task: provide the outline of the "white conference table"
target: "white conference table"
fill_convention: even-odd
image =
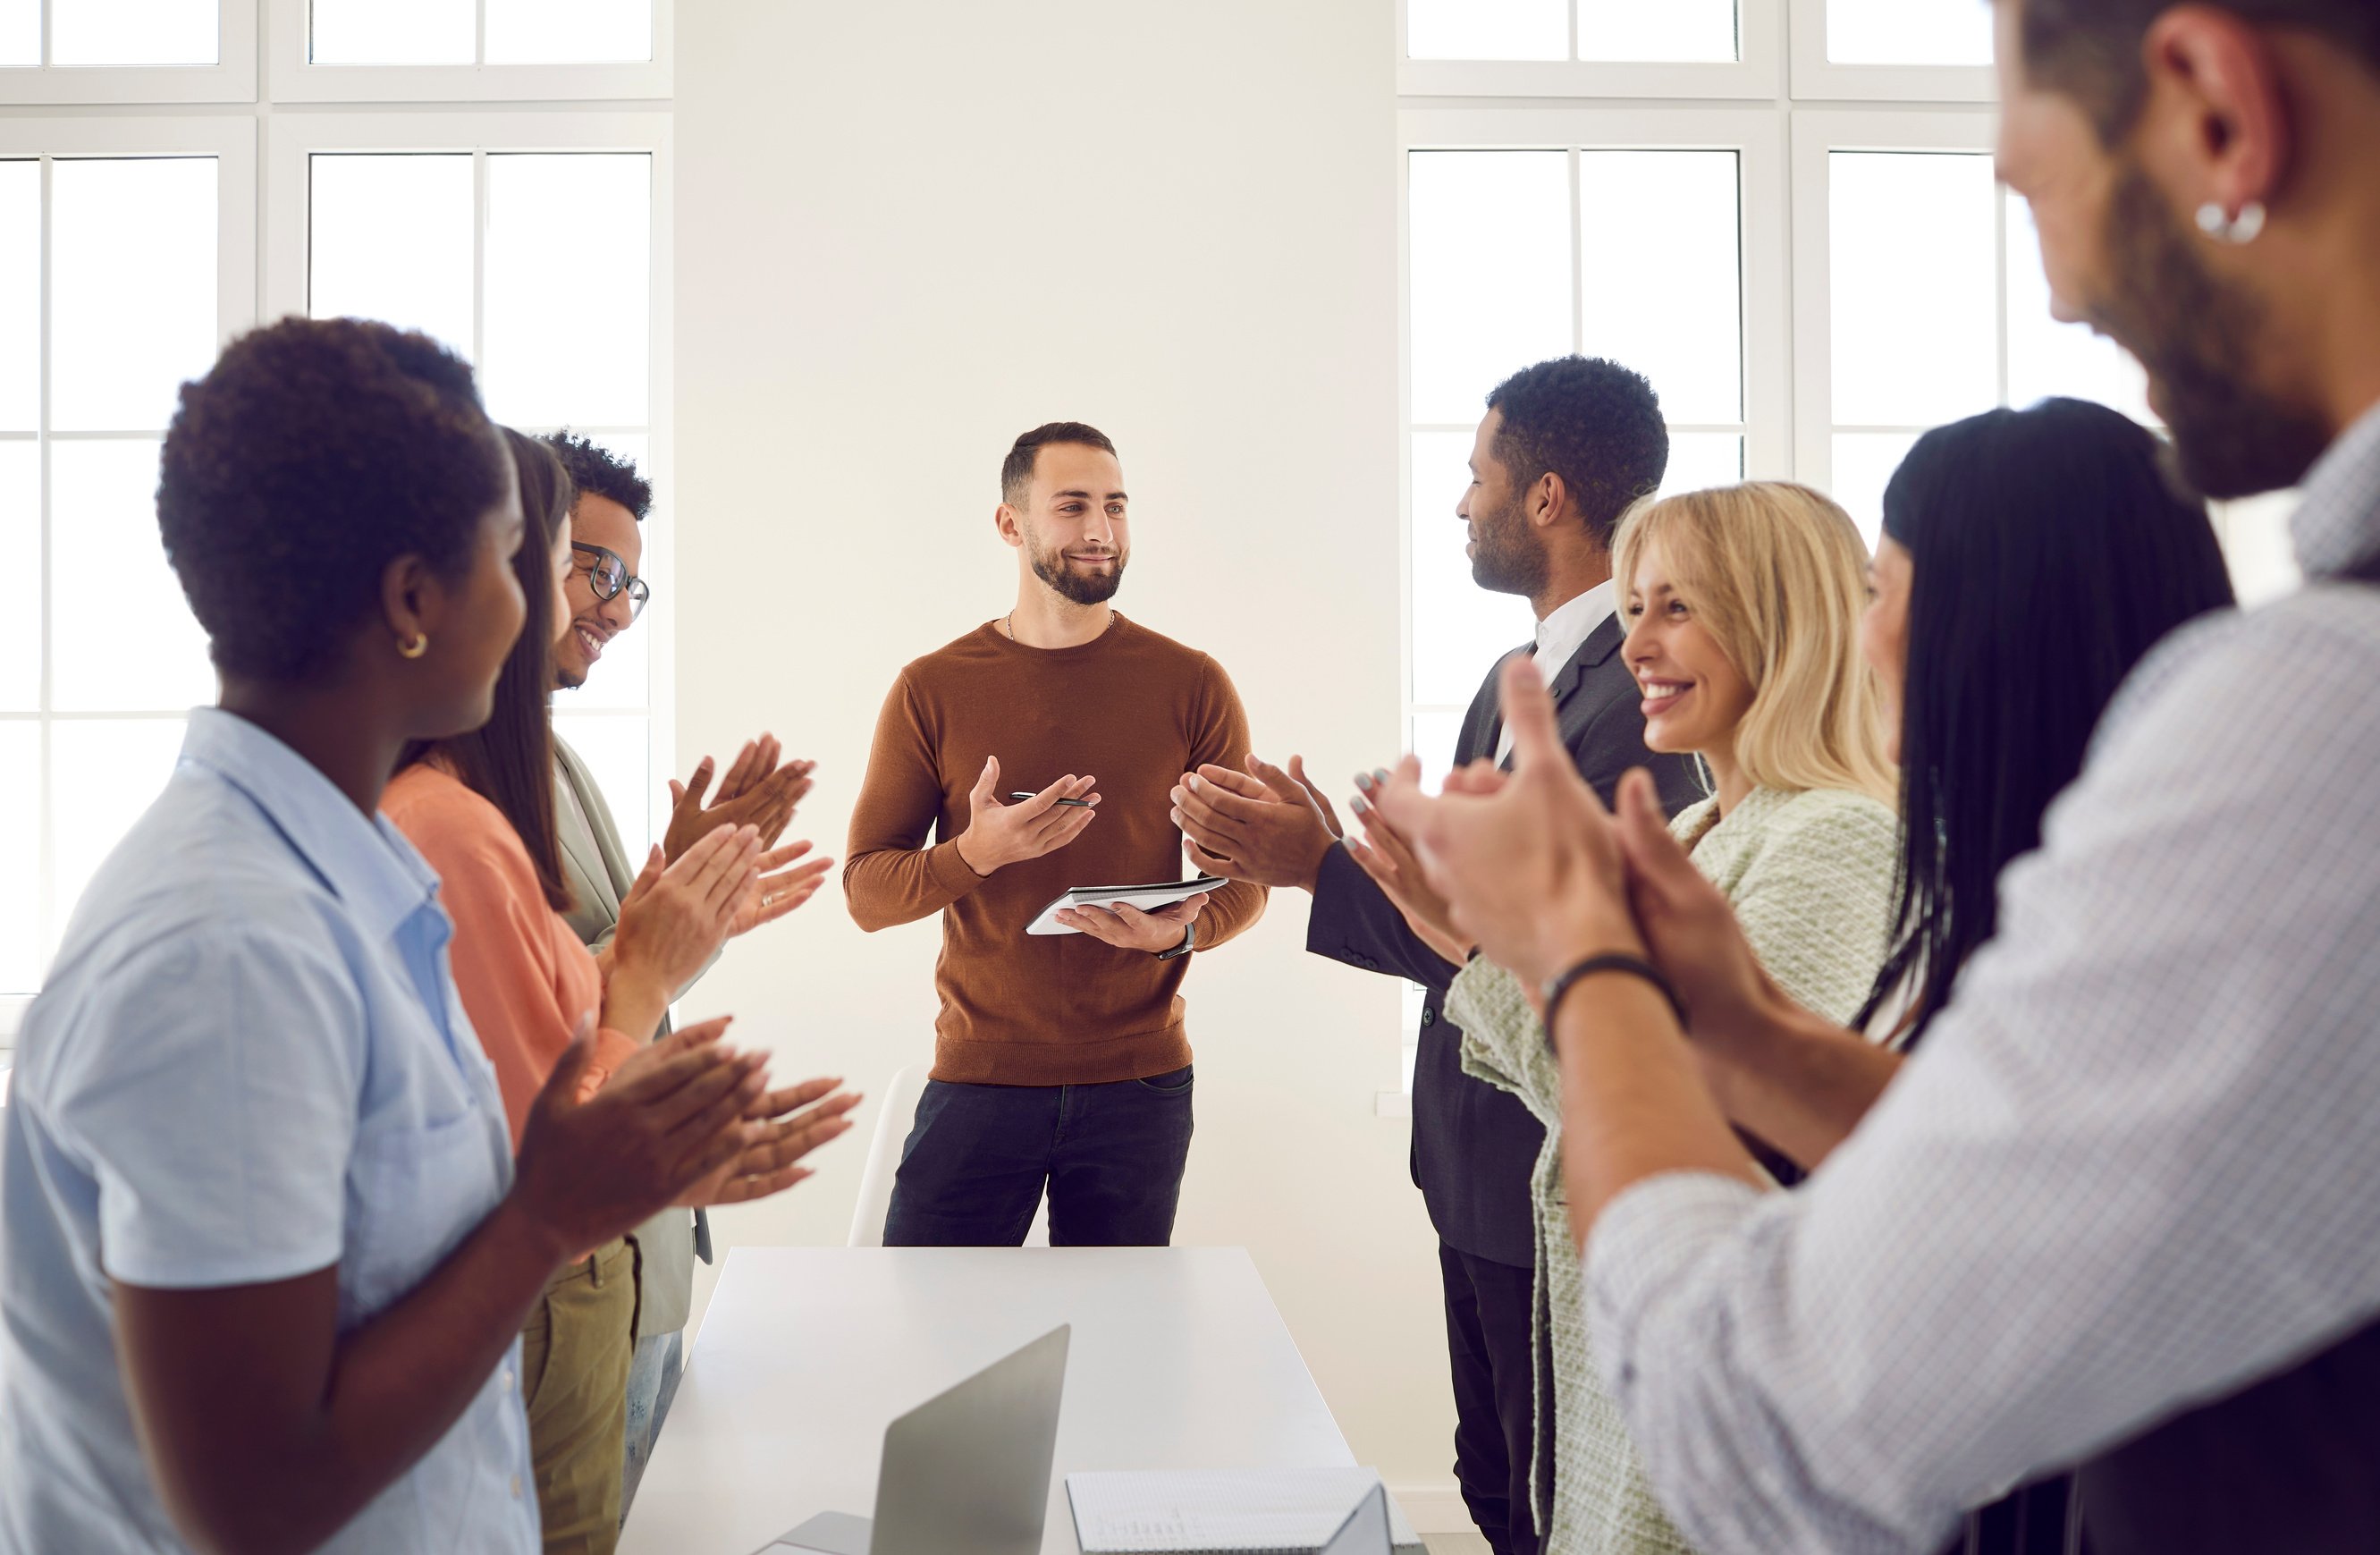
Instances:
[[[620,1555],[748,1555],[818,1512],[872,1512],[883,1428],[893,1418],[1062,1322],[1073,1325],[1043,1555],[1078,1555],[1062,1478],[1076,1470],[1352,1466],[1354,1460],[1244,1248],[963,1249],[823,1247],[732,1249],[623,1536]]]

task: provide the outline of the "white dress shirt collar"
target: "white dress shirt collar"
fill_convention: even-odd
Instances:
[[[1617,613],[1616,581],[1608,579],[1559,606],[1536,626],[1536,659],[1543,674],[1549,679],[1568,664],[1592,634]]]

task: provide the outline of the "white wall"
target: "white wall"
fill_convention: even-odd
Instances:
[[[680,6],[676,109],[676,387],[677,747],[684,766],[766,725],[823,765],[797,827],[839,855],[878,705],[898,666],[1010,608],[1014,563],[990,529],[998,462],[1016,431],[1051,418],[1087,419],[1117,438],[1135,500],[1135,561],[1120,604],[1136,618],[1214,652],[1237,680],[1264,755],[1301,749],[1322,773],[1349,773],[1399,748],[1398,369],[1392,6],[1378,0],[706,0]],[[1249,1245],[1357,1455],[1401,1486],[1449,1482],[1451,1422],[1433,1241],[1406,1171],[1407,1124],[1375,1115],[1375,1093],[1399,1087],[1396,985],[1304,954],[1305,897],[1289,893],[1250,935],[1195,965],[1186,991],[1199,1066],[1198,1124],[1177,1240]],[[781,1074],[840,1073],[867,1090],[929,1051],[935,923],[862,937],[833,893],[732,953],[690,1002],[779,1051]],[[874,1106],[811,1182],[780,1201],[718,1217],[727,1244],[841,1242]]]

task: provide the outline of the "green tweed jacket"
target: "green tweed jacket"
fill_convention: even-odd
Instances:
[[[1518,978],[1482,958],[1456,977],[1446,1003],[1463,1031],[1465,1071],[1519,1096],[1546,1126],[1548,1135],[1531,1182],[1537,1230],[1536,1351],[1541,1373],[1550,1345],[1554,1420],[1539,1419],[1539,1437],[1553,1429],[1551,1517],[1542,1545],[1547,1555],[1692,1555],[1645,1483],[1618,1407],[1602,1386],[1586,1330],[1585,1270],[1575,1253],[1560,1161],[1560,1076]],[[1802,1004],[1840,1023],[1851,1020],[1864,1002],[1885,956],[1897,847],[1895,812],[1871,796],[1835,789],[1793,793],[1757,789],[1721,820],[1714,798],[1687,808],[1671,824],[1700,871],[1726,894],[1765,968]]]

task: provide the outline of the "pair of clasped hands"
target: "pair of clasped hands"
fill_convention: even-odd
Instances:
[[[808,859],[810,842],[775,845],[811,785],[812,761],[783,761],[780,742],[766,735],[745,747],[710,792],[716,764],[706,756],[686,784],[671,783],[673,810],[667,832],[621,904],[616,932],[597,958],[605,983],[601,1025],[646,1043],[605,1077],[595,1064],[597,1019],[585,1016],[538,1099],[523,1130],[516,1189],[569,1255],[611,1240],[670,1206],[705,1207],[750,1201],[782,1192],[812,1174],[801,1160],[847,1131],[859,1095],[839,1092],[840,1077],[816,1078],[779,1089],[769,1087],[764,1051],[736,1050],[722,1040],[732,1017],[708,1019],[650,1043],[670,1003],[729,940],[783,917],[816,895],[832,859]]]
[[[1631,771],[1620,786],[1616,817],[1580,776],[1559,732],[1554,704],[1534,663],[1520,660],[1505,668],[1500,686],[1506,725],[1513,734],[1513,771],[1483,759],[1450,773],[1439,797],[1423,793],[1417,759],[1355,778],[1362,838],[1350,835],[1295,756],[1285,771],[1251,755],[1243,772],[1211,764],[1186,777],[1172,796],[1190,864],[1208,873],[1273,886],[1313,888],[1330,847],[1342,844],[1403,914],[1415,932],[1453,966],[1478,953],[1517,974],[1534,1002],[1546,980],[1589,955],[1617,952],[1651,958],[1677,988],[1697,1045],[1755,1039],[1773,1024],[1781,994],[1760,968],[1724,897],[1697,870],[1670,833],[1649,773]]]

